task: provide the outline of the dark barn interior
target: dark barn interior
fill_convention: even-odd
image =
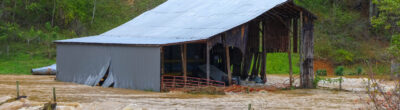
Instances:
[[[230,85],[237,84],[242,80],[249,79],[258,82],[266,82],[266,62],[267,53],[280,52],[287,52],[290,57],[292,52],[300,54],[300,66],[301,78],[300,82],[302,87],[307,88],[311,88],[314,75],[313,70],[313,21],[317,18],[306,10],[293,4],[293,2],[287,2],[277,6],[254,19],[234,28],[214,36],[209,39],[179,43],[171,45],[165,45],[161,47],[161,75],[183,76],[186,83],[187,77],[205,78],[207,81],[212,80],[222,81]],[[288,63],[291,63],[291,56]],[[293,80],[291,76],[291,84]],[[213,75],[215,74],[222,74],[220,75]],[[292,75],[291,70],[290,75]]]

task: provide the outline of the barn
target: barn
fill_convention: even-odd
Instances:
[[[169,0],[164,3],[113,29],[99,35],[55,41],[57,48],[57,69],[56,80],[96,86],[158,91],[168,87],[189,87],[207,85],[223,86],[235,83],[247,78],[254,79],[259,78],[266,83],[266,58],[267,53],[277,52],[300,53],[301,86],[307,88],[312,87],[312,81],[314,77],[313,66],[313,23],[316,18],[313,14],[301,7],[296,5],[290,0]]]

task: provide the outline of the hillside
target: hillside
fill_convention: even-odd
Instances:
[[[12,0],[2,0],[0,4],[0,74],[29,74],[31,68],[35,68],[48,65],[55,63],[56,52],[55,51],[55,45],[51,42],[58,39],[72,38],[100,34],[111,29],[160,4],[166,0],[96,0],[90,1],[41,0],[30,0],[26,1]],[[390,38],[379,32],[371,31],[369,20],[369,15],[365,13],[365,8],[363,0],[354,1],[346,0],[334,1],[336,0],[297,0],[296,3],[308,9],[317,15],[318,19],[315,25],[315,53],[316,59],[326,60],[333,63],[335,66],[344,65],[350,68],[355,68],[359,66],[364,66],[363,62],[367,60],[376,64],[376,69],[381,69],[384,74],[388,64],[385,49],[389,45]],[[268,56],[268,73],[287,73],[287,54],[283,53],[277,53]],[[298,73],[298,65],[293,72]],[[296,55],[295,59],[298,59],[298,55]]]

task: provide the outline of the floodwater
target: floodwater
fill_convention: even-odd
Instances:
[[[349,109],[370,108],[360,100],[368,97],[364,92],[344,92],[325,89],[307,89],[285,90],[280,90],[271,92],[265,91],[247,94],[243,93],[228,93],[225,95],[197,95],[178,92],[171,92],[165,93],[141,91],[113,88],[108,88],[94,87],[69,83],[54,81],[55,76],[12,75],[0,75],[0,101],[14,97],[16,94],[16,81],[20,81],[20,87],[21,95],[25,95],[29,97],[25,100],[10,102],[0,105],[0,110],[7,109],[38,109],[45,103],[51,101],[52,97],[52,88],[55,87],[56,89],[58,109],[65,110],[99,110],[122,109],[128,110],[135,109],[157,109],[186,110],[190,109],[199,110],[207,109],[218,110],[240,110],[247,109],[249,105],[256,110],[271,109]],[[274,76],[279,78],[280,76]]]

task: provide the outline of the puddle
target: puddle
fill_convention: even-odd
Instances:
[[[20,81],[20,86],[21,94],[28,96],[29,103],[31,103],[31,107],[26,107],[23,109],[33,109],[40,105],[50,101],[52,97],[52,87],[56,87],[58,104],[60,105],[60,109],[97,110],[120,109],[127,109],[131,108],[136,109],[172,109],[170,110],[193,109],[199,110],[206,109],[224,109],[228,110],[237,109],[246,109],[250,103],[253,108],[257,109],[353,109],[364,108],[366,105],[357,101],[362,97],[367,97],[366,93],[356,92],[342,92],[320,89],[308,89],[282,90],[271,92],[264,91],[250,94],[244,94],[228,93],[225,95],[196,95],[177,92],[162,93],[113,88],[92,87],[83,85],[54,81],[54,76],[13,75],[0,75],[0,97],[10,96],[15,97],[15,81]],[[278,78],[283,76],[274,76]]]

